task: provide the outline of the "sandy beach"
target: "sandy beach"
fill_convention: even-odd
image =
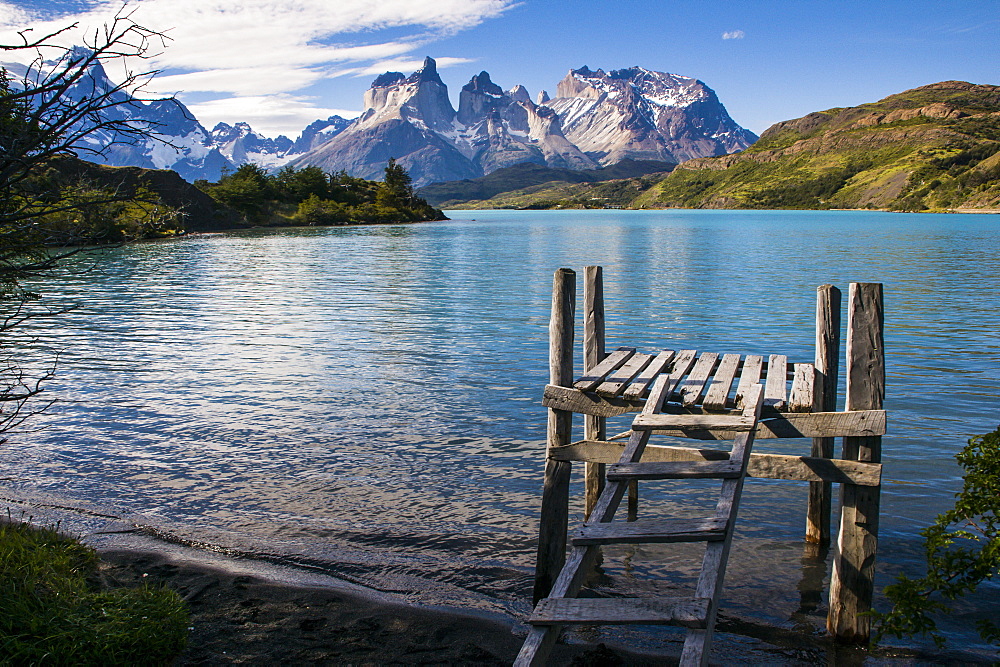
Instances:
[[[188,604],[192,619],[188,647],[175,664],[188,665],[244,664],[304,664],[383,665],[390,664],[509,665],[519,650],[523,634],[513,622],[462,613],[453,609],[422,608],[398,602],[355,587],[313,577],[280,576],[276,568],[211,556],[204,562],[163,553],[114,550],[102,552],[101,576],[107,586],[163,585],[178,591]],[[640,656],[597,646],[563,644],[558,647],[553,660],[559,664],[596,665],[629,664],[673,664],[668,656]]]

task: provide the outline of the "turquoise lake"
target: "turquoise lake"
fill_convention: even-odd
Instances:
[[[426,604],[451,604],[516,615],[528,611],[541,489],[546,413],[539,400],[547,377],[547,331],[553,271],[602,264],[605,274],[608,349],[626,344],[649,352],[663,348],[788,355],[791,361],[813,361],[816,286],[832,282],[846,293],[850,282],[884,282],[889,430],[883,441],[884,481],[877,585],[881,588],[900,572],[921,575],[921,529],[949,506],[962,478],[953,457],[972,435],[990,432],[1000,420],[1000,215],[948,215],[848,212],[634,211],[452,211],[450,221],[409,225],[245,231],[139,244],[108,252],[91,268],[38,287],[54,303],[79,305],[65,316],[32,322],[20,335],[32,336],[37,364],[59,360],[46,394],[57,402],[2,445],[0,494],[17,507],[70,506],[83,533],[99,514],[120,517],[166,537],[302,565]],[[816,633],[823,627],[828,562],[803,558],[805,484],[752,479],[748,481],[721,612],[728,618]],[[690,583],[696,566],[692,550],[654,545],[608,548],[599,588],[613,593],[669,591]],[[974,619],[1000,616],[1000,586],[990,584],[943,626],[955,644],[977,651]],[[707,504],[694,487],[644,484],[640,512],[687,511]],[[758,451],[807,454],[808,440],[758,442]],[[582,483],[575,482],[574,511],[581,510]]]

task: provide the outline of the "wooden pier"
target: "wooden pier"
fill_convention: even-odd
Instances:
[[[833,483],[841,485],[841,510],[829,595],[828,632],[840,640],[859,642],[868,640],[872,597],[881,481],[881,436],[885,434],[882,284],[851,283],[848,297],[845,409],[836,410],[840,352],[841,292],[829,284],[818,287],[815,361],[790,363],[786,355],[740,355],[691,350],[659,350],[646,353],[627,346],[605,352],[603,277],[601,267],[587,267],[584,280],[583,373],[573,377],[577,274],[568,268],[555,273],[550,328],[550,380],[542,395],[548,411],[547,443],[531,629],[516,665],[542,664],[565,624],[666,623],[689,627],[681,664],[707,664],[744,477],[809,482],[804,541],[821,546],[830,542]],[[596,559],[600,544],[706,541],[705,559],[693,597],[681,599],[582,599],[575,597]],[[714,516],[696,520],[659,517],[637,522],[638,480],[722,479],[722,491]],[[585,463],[585,524],[570,536],[568,523],[571,466],[575,462]],[[753,442],[776,438],[812,438],[811,450],[799,456],[752,451]],[[655,434],[704,441],[733,440],[732,448],[649,444]],[[608,437],[606,418],[637,412],[629,432]],[[583,439],[572,440],[573,413],[584,414]],[[627,521],[613,520],[624,495],[628,494]],[[843,438],[843,456],[834,459],[834,438]]]

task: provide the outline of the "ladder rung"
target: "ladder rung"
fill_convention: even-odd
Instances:
[[[749,431],[754,425],[755,421],[753,417],[745,417],[741,415],[683,414],[674,414],[657,413],[653,414],[641,414],[636,416],[632,424],[632,430],[648,430],[720,430],[742,432]]]
[[[654,543],[667,543],[724,540],[727,520],[719,518],[704,518],[702,519],[655,519],[630,522],[609,522],[585,524],[572,538],[572,545],[577,546],[593,544]]]
[[[670,624],[693,628],[704,628],[710,600],[706,598],[546,598],[539,601],[528,622],[535,625],[546,625],[563,623],[582,624]]]
[[[720,461],[675,461],[663,462],[614,464],[608,467],[607,476],[608,481],[674,479],[686,479],[709,478],[717,479],[738,478],[742,472],[739,462],[727,460]]]

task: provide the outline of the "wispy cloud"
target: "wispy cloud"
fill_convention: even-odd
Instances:
[[[722,40],[743,39],[745,36],[745,32],[742,30],[736,30],[732,31],[727,31],[722,34]]]
[[[209,130],[220,122],[232,123],[238,121],[248,122],[255,130],[262,127],[284,126],[295,129],[289,135],[295,134],[314,120],[336,115],[346,118],[351,118],[357,115],[356,111],[332,108],[316,105],[314,100],[278,94],[266,96],[249,96],[224,98],[188,106],[193,113]]]
[[[243,0],[142,0],[127,6],[135,21],[150,28],[165,30],[170,39],[167,46],[149,60],[149,67],[164,71],[155,81],[157,92],[200,93],[226,94],[244,97],[246,109],[271,96],[284,103],[296,99],[307,105],[307,98],[289,96],[324,78],[347,74],[364,75],[392,69],[413,70],[421,61],[411,53],[438,39],[476,26],[503,13],[515,4],[513,0]],[[0,44],[16,37],[16,31],[30,25],[37,34],[74,23],[92,30],[108,22],[122,6],[120,0],[90,0],[83,10],[71,13],[42,15],[27,5],[0,0]],[[65,43],[83,43],[81,31],[65,34]],[[442,67],[468,60],[444,57],[437,60]],[[391,31],[392,38],[387,40],[385,31]],[[194,108],[206,108],[205,102]]]
[[[411,72],[423,66],[423,58],[416,59],[399,59],[379,61],[369,66],[343,69],[336,72],[330,76],[342,76],[346,75],[361,76],[377,75],[388,71]],[[437,69],[444,69],[454,66],[474,62],[473,59],[453,57],[440,57],[435,59]]]

